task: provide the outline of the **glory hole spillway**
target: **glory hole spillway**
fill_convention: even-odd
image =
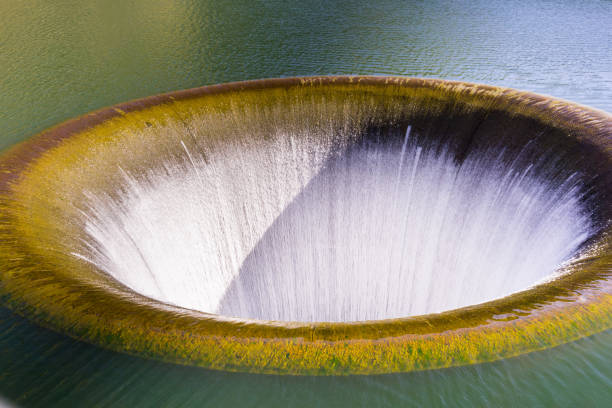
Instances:
[[[559,345],[612,327],[610,224],[612,180],[612,118],[606,113],[564,101],[510,89],[446,81],[388,77],[320,77],[252,81],[205,87],[151,97],[100,110],[57,126],[9,150],[1,158],[0,290],[9,307],[45,326],[110,349],[163,360],[223,370],[289,374],[370,374],[428,369],[490,361]]]

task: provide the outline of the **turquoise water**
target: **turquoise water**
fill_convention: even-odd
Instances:
[[[206,1],[88,2],[58,1],[0,2],[0,147],[6,147],[46,127],[100,107],[161,92],[209,84],[266,77],[331,74],[372,74],[435,77],[503,85],[548,94],[612,112],[612,1],[401,1],[354,2]],[[428,372],[369,377],[327,378],[262,376],[213,372],[150,361],[102,350],[38,327],[2,308],[0,312],[0,397],[22,406],[500,406],[606,406],[612,399],[612,331],[554,349],[494,363]]]

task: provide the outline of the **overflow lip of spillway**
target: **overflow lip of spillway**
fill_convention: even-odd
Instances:
[[[393,77],[337,76],[270,79],[214,85],[144,98],[95,111],[53,127],[5,151],[0,159],[0,294],[5,305],[41,325],[106,348],[143,357],[219,370],[273,374],[318,375],[375,374],[431,369],[492,361],[552,347],[612,328],[612,239],[610,199],[612,171],[612,118],[608,113],[562,100],[513,89],[442,80]],[[593,188],[602,190],[597,219],[599,229],[580,256],[569,264],[558,278],[504,298],[443,313],[386,320],[340,323],[311,323],[245,320],[196,311],[162,303],[135,292],[88,263],[68,255],[80,231],[77,223],[64,222],[68,209],[66,197],[81,192],[91,182],[112,184],[112,177],[100,174],[101,160],[111,160],[104,150],[122,143],[121,135],[178,124],[188,130],[190,115],[200,111],[214,119],[216,112],[232,110],[248,116],[248,103],[269,106],[297,100],[324,101],[341,112],[356,99],[381,108],[372,114],[431,120],[459,109],[464,117],[480,121],[489,111],[552,130],[560,145],[577,146],[597,181]],[[72,179],[54,180],[66,169],[72,169]],[[82,169],[74,171],[77,162]]]

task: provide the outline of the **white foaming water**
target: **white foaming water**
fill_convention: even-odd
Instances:
[[[89,194],[85,215],[86,249],[74,255],[89,261],[138,292],[158,300],[188,308],[242,318],[295,321],[355,321],[390,318],[438,312],[499,298],[529,287],[555,273],[560,264],[571,257],[590,234],[590,220],[579,204],[581,184],[576,174],[552,185],[532,174],[536,165],[500,165],[500,152],[471,153],[459,166],[448,151],[424,148],[410,139],[408,133],[400,145],[359,144],[334,154],[333,149],[313,149],[307,138],[277,134],[267,145],[231,146],[205,158],[185,146],[185,162],[165,163],[164,167],[138,176],[126,174],[121,198]]]

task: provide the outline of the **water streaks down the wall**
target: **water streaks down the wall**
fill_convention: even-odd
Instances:
[[[208,154],[200,143],[188,148],[181,133],[167,135],[183,147],[184,156],[165,160],[160,168],[137,175],[125,173],[119,197],[89,195],[85,213],[88,250],[77,254],[135,290],[158,300],[188,308],[235,317],[287,321],[361,321],[434,313],[489,301],[529,287],[553,275],[558,267],[572,256],[591,234],[590,218],[581,204],[585,189],[579,173],[563,171],[563,162],[549,153],[532,154],[528,145],[509,154],[501,145],[467,151],[460,161],[444,142],[426,140],[409,126],[403,128],[369,129],[364,135],[345,135],[352,143],[335,144],[330,135],[303,135],[281,132],[260,143],[245,141]]]

